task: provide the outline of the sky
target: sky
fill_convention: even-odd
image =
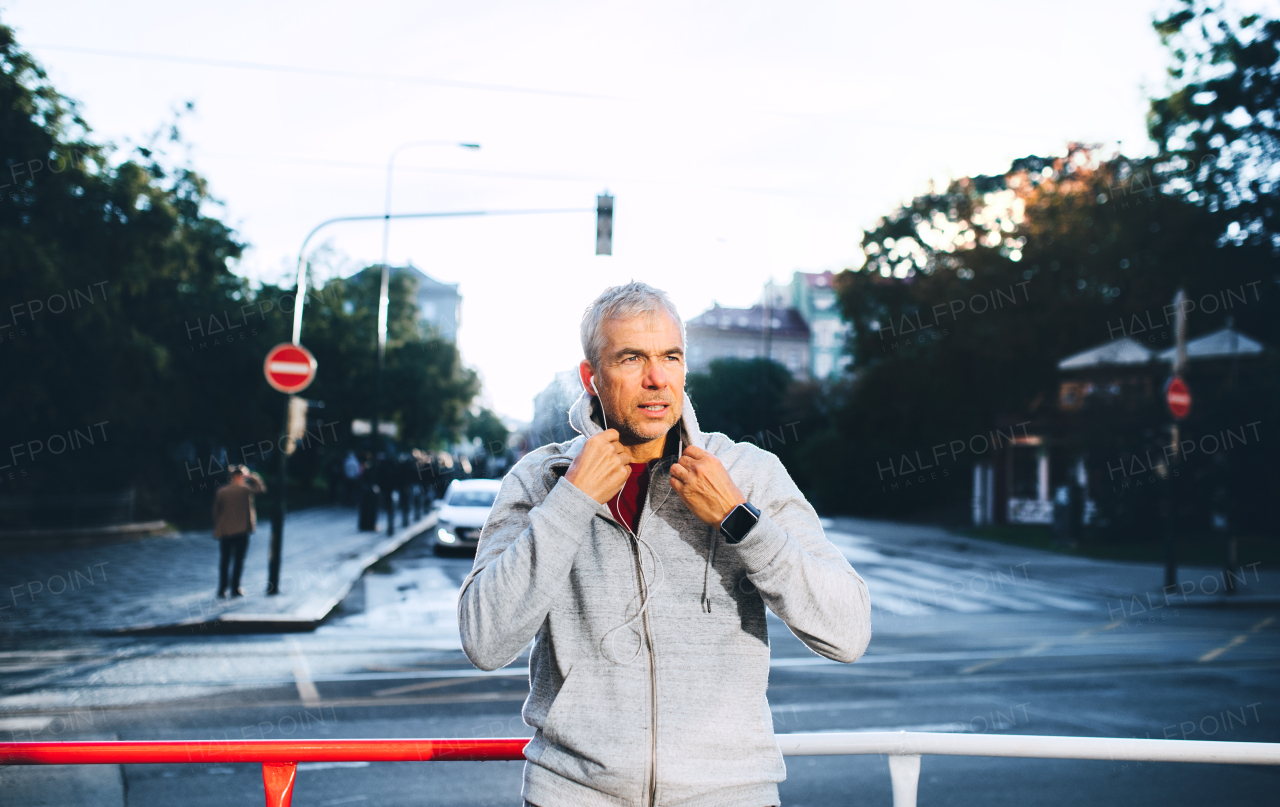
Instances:
[[[400,143],[437,141],[401,151],[393,181],[393,212],[569,208],[583,213],[395,222],[389,240],[390,262],[412,263],[438,280],[459,284],[463,300],[459,348],[484,381],[481,403],[518,420],[531,419],[533,395],[582,358],[577,329],[583,309],[606,287],[637,278],[668,291],[687,319],[713,305],[750,306],[768,279],[860,265],[860,232],[934,181],[978,173],[1001,173],[1018,156],[1061,154],[1069,141],[1093,142],[1135,154],[1149,152],[1144,125],[1148,98],[1162,91],[1167,58],[1149,24],[1159,5],[1143,0],[976,2],[576,2],[243,2],[193,3],[0,0],[0,16],[64,94],[76,99],[97,137],[123,146],[145,141],[189,101],[195,105],[179,122],[185,143],[173,156],[190,160],[225,206],[218,212],[252,246],[232,269],[256,281],[287,282],[307,231],[329,217],[383,213],[387,157]],[[381,222],[331,225],[311,242],[331,255],[319,272],[345,274],[381,260]],[[595,197],[606,189],[616,197],[613,256],[595,256]]]

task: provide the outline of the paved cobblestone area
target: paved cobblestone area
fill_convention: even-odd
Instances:
[[[129,630],[199,623],[240,624],[271,621],[313,623],[324,617],[368,566],[432,523],[434,514],[389,538],[382,518],[378,532],[358,532],[355,510],[343,508],[318,508],[290,514],[286,521],[279,596],[266,596],[270,526],[263,522],[251,539],[242,580],[245,597],[223,600],[216,598],[219,546],[208,530],[117,545],[8,556],[0,569],[0,637],[50,633],[78,633]]]

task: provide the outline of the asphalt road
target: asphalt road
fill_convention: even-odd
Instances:
[[[770,698],[777,732],[894,730],[1280,742],[1280,610],[1246,608],[1116,608],[1114,594],[1080,576],[1040,575],[1043,558],[972,542],[964,549],[937,536],[904,541],[902,526],[840,521],[831,535],[873,589],[875,635],[867,655],[854,666],[818,660],[772,616]],[[471,565],[467,558],[435,558],[419,538],[371,572],[327,624],[312,634],[183,638],[103,638],[83,636],[12,643],[0,653],[0,739],[21,741],[113,736],[123,739],[323,738],[529,736],[518,714],[528,688],[521,661],[497,674],[479,674],[461,655],[453,616],[454,592]],[[1238,766],[1065,761],[931,756],[923,758],[920,805],[1212,804],[1277,804],[1280,769]],[[521,763],[325,763],[299,766],[295,805],[519,805]],[[261,803],[261,772],[257,765],[125,765],[122,795],[103,787],[91,804],[196,806]],[[891,804],[888,768],[884,757],[791,757],[782,791],[783,805]]]

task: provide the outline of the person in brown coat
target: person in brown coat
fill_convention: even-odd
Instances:
[[[254,504],[254,495],[266,492],[266,487],[261,477],[242,464],[230,467],[229,482],[216,491],[213,507],[214,535],[220,542],[220,556],[218,598],[227,597],[229,567],[234,559],[230,577],[230,596],[236,597],[245,595],[240,583],[249,537],[256,527],[256,514]]]

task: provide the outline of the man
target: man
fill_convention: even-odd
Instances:
[[[227,597],[229,565],[234,561],[230,576],[230,597],[244,596],[244,590],[239,586],[250,534],[256,529],[256,514],[253,496],[266,492],[266,487],[261,477],[243,465],[233,465],[229,470],[229,482],[216,491],[213,507],[214,535],[220,542],[219,582],[217,596],[221,598]]]
[[[587,309],[581,325],[583,393],[569,415],[580,436],[568,443],[547,445],[524,457],[507,475],[481,537],[473,570],[462,585],[458,608],[464,652],[486,671],[508,665],[533,641],[524,721],[538,730],[525,751],[524,799],[537,807],[626,805],[700,807],[765,807],[779,804],[777,783],[786,777],[765,694],[770,670],[766,604],[812,650],[837,662],[854,662],[871,639],[867,586],[823,533],[817,516],[774,455],[718,434],[703,434],[684,396],[684,329],[666,294],[636,282],[607,290]]]

